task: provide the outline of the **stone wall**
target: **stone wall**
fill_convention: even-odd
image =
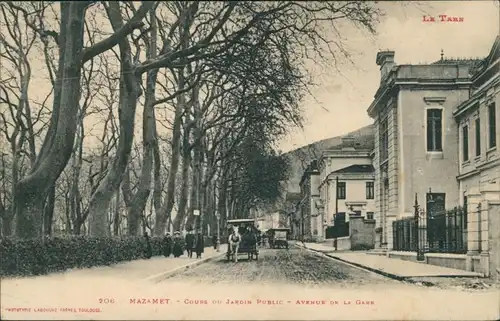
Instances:
[[[374,248],[375,242],[375,220],[369,220],[357,215],[350,215],[349,234],[351,250],[370,249]]]
[[[351,250],[351,241],[350,237],[340,237],[342,238],[337,238],[337,250],[340,251],[346,251]]]
[[[500,277],[500,204],[491,204],[489,210],[489,245],[489,266],[490,276]]]

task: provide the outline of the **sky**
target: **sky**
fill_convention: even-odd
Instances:
[[[384,1],[376,3],[386,14],[380,19],[375,36],[345,23],[340,26],[344,45],[350,55],[350,62],[346,59],[337,61],[337,65],[323,66],[307,64],[316,85],[302,102],[305,120],[302,129],[290,128],[290,134],[279,143],[277,147],[284,152],[327,138],[342,135],[372,123],[366,112],[378,87],[380,76],[379,66],[375,63],[377,51],[390,49],[395,51],[395,60],[397,64],[407,64],[430,63],[439,59],[442,49],[446,57],[483,57],[487,55],[500,28],[499,24],[500,18],[499,0],[486,0],[482,1],[431,1],[427,2],[393,1]],[[50,93],[51,87],[46,75],[46,68],[41,58],[31,64],[33,75],[29,90],[30,98],[40,102]],[[85,119],[86,136],[84,146],[100,146],[99,139],[103,125],[102,117],[87,115]],[[439,21],[438,15],[463,17],[463,22],[435,23],[423,22],[423,16],[434,16]],[[139,104],[136,114],[135,140],[140,142],[142,135],[142,108]],[[160,118],[164,111],[158,110],[156,115]],[[169,131],[159,126],[158,132]],[[51,107],[50,98],[46,105]],[[111,27],[103,25],[103,30]]]
[[[311,90],[311,96],[304,99],[303,104],[305,121],[303,129],[293,128],[289,136],[280,142],[279,148],[284,152],[327,138],[341,135],[373,123],[366,111],[372,101],[380,80],[380,71],[375,62],[377,51],[389,49],[395,51],[395,64],[409,64],[430,63],[440,59],[442,49],[445,57],[463,58],[474,57],[485,57],[491,49],[494,40],[500,30],[500,16],[499,1],[450,1],[408,2],[390,1],[378,3],[386,15],[380,19],[376,35],[370,36],[352,27],[346,29],[345,43],[350,51],[352,63],[345,62],[339,67],[318,72],[318,68],[311,67],[311,72],[317,86]],[[439,22],[439,15],[463,17],[463,22]],[[436,17],[437,23],[423,22],[423,15]]]

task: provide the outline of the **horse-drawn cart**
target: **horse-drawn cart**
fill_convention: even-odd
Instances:
[[[270,248],[284,248],[288,249],[289,248],[288,241],[288,237],[289,229],[287,228],[273,228],[269,230],[268,229],[269,242]]]
[[[238,255],[243,254],[247,254],[248,260],[252,260],[254,256],[257,261],[259,253],[257,244],[258,242],[258,236],[259,232],[255,225],[255,219],[236,219],[234,220],[228,220],[227,223],[229,226],[226,237],[229,239],[231,232],[235,229],[238,233],[240,238],[238,250]],[[234,257],[235,253],[232,253],[230,244],[228,244],[227,252],[226,257],[228,261],[232,259],[236,261],[237,258]]]

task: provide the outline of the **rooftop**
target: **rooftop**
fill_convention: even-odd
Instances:
[[[373,150],[374,146],[374,135],[375,134],[371,133],[367,135],[354,136],[348,137],[351,138],[347,140],[343,140],[342,143],[334,145],[327,149],[328,150],[339,150],[347,148],[353,148],[356,150]]]
[[[287,191],[286,197],[286,201],[297,201],[302,199],[300,198],[302,198],[300,193],[288,192]]]
[[[332,172],[333,173],[370,173],[374,172],[374,167],[371,165],[362,164],[360,165],[354,164],[356,165],[351,165],[346,167]]]
[[[444,58],[431,63],[431,65],[446,64],[450,65],[450,64],[454,65],[458,64],[462,64],[473,65],[479,64],[485,59],[477,58]]]

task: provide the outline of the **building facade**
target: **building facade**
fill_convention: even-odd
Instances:
[[[374,119],[375,127],[375,143],[373,164],[375,171],[376,208],[379,215],[376,226],[382,229],[381,247],[393,248],[392,222],[400,218],[414,215],[415,197],[419,204],[426,204],[427,197],[434,197],[436,201],[435,208],[445,209],[455,206],[459,203],[459,190],[456,175],[458,168],[457,158],[458,142],[458,128],[453,115],[454,108],[468,99],[471,83],[470,72],[477,65],[478,60],[449,61],[444,59],[428,65],[395,65],[393,51],[382,51],[377,54],[376,63],[380,66],[381,74],[380,86],[375,95],[374,100],[368,109],[368,115]]]
[[[480,260],[487,261],[482,264],[483,269],[487,266],[490,271],[500,267],[500,221],[498,208],[500,208],[500,153],[499,149],[500,135],[500,116],[498,111],[500,103],[500,37],[497,38],[489,55],[477,69],[472,78],[471,96],[468,100],[458,105],[454,111],[454,116],[458,125],[459,141],[459,149],[457,155],[459,162],[457,179],[459,184],[460,205],[466,209],[467,217],[466,223],[467,235],[467,253],[469,257],[480,255]],[[468,260],[469,265],[472,265],[472,260]]]
[[[296,212],[296,219],[299,239],[307,241],[317,241],[320,236],[318,226],[319,228],[319,213],[316,206],[317,199],[319,198],[318,190],[319,180],[318,162],[314,159],[308,166],[304,172],[300,182],[301,199],[298,204]]]
[[[343,143],[324,152],[319,161],[319,200],[316,205],[321,218],[320,222],[324,222],[321,231],[321,238],[328,238],[327,229],[335,224],[335,222],[345,222],[349,221],[349,213],[353,212],[366,218],[375,219],[375,181],[374,170],[372,164],[372,143],[370,142],[364,144],[356,141],[353,137],[343,137]]]

